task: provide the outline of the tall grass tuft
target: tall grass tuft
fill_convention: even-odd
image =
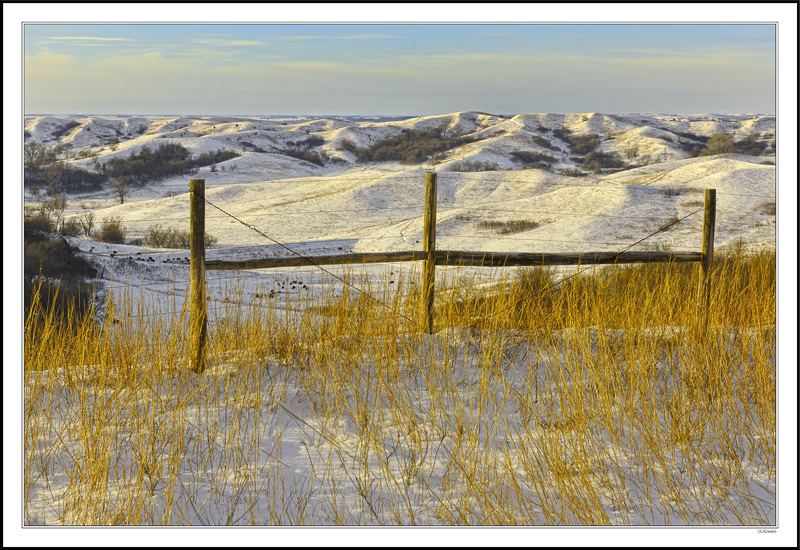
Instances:
[[[351,273],[345,277],[375,298],[371,299],[347,286],[322,284],[304,293],[252,298],[233,280],[219,290],[215,322],[210,326],[209,367],[203,375],[191,373],[187,359],[187,308],[177,289],[167,310],[151,311],[124,289],[113,290],[102,319],[92,314],[75,322],[33,296],[33,313],[25,319],[24,438],[24,507],[26,524],[97,525],[388,525],[767,525],[775,523],[775,253],[737,250],[716,257],[708,329],[697,327],[697,265],[657,264],[595,268],[578,275],[554,268],[498,272],[491,287],[444,269],[438,279],[436,334],[423,334],[417,274],[377,282]]]

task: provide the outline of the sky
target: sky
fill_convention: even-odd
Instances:
[[[775,24],[395,24],[31,24],[24,24],[24,114],[193,114],[216,115],[321,114],[340,115],[430,115],[470,110],[499,114],[600,112],[609,113],[776,113],[776,28]]]

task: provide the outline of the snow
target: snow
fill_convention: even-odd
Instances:
[[[703,188],[717,189],[717,249],[742,241],[754,248],[775,247],[775,216],[769,206],[775,203],[775,165],[764,164],[764,157],[725,155],[687,159],[665,140],[675,128],[707,135],[722,129],[738,131],[774,131],[775,116],[731,117],[721,122],[717,116],[570,114],[521,114],[508,118],[479,112],[457,112],[444,115],[377,122],[359,119],[292,117],[77,117],[78,127],[62,139],[77,155],[83,147],[92,147],[97,157],[67,161],[85,166],[134,153],[146,145],[154,149],[164,137],[196,154],[227,148],[240,151],[245,140],[269,152],[248,151],[215,167],[203,167],[194,177],[205,178],[209,203],[207,210],[206,231],[219,240],[208,256],[236,259],[243,254],[289,254],[259,232],[293,248],[324,254],[343,252],[397,251],[421,248],[425,171],[438,171],[438,248],[501,252],[575,252],[668,247],[674,250],[696,250],[699,245]],[[454,134],[476,134],[486,138],[454,149],[442,165],[409,166],[394,162],[363,166],[350,163],[319,166],[278,153],[287,142],[303,140],[308,132],[326,139],[321,149],[347,159],[353,155],[336,150],[346,138],[360,148],[400,133],[403,128],[435,128],[443,125]],[[665,145],[671,160],[609,174],[575,177],[537,169],[520,169],[509,153],[526,149],[556,155],[530,141],[532,133],[556,140],[539,129],[564,126],[579,134],[589,132],[603,136],[600,150],[620,152],[633,147],[646,155]],[[67,219],[92,211],[98,224],[105,217],[120,217],[129,239],[144,238],[152,225],[188,230],[188,176],[177,176],[133,190],[124,204],[116,204],[108,191],[71,197],[66,214]],[[70,239],[76,246],[104,264],[105,274],[118,284],[138,275],[143,254],[159,261],[146,267],[151,280],[171,281],[186,275],[177,267],[160,262],[169,256],[186,258],[185,252],[170,253],[125,245],[104,245],[88,239]],[[27,140],[47,141],[52,131],[70,121],[70,117],[27,117]],[[505,236],[479,227],[480,223],[512,220],[536,221],[538,227]],[[498,164],[501,170],[467,173],[447,170],[463,160]],[[688,216],[684,221],[635,245],[666,223]],[[114,151],[99,135],[121,138]],[[569,166],[570,160],[562,157],[556,164]]]
[[[605,175],[573,177],[537,169],[459,173],[435,166],[407,166],[397,163],[316,167],[276,153],[247,153],[194,175],[207,181],[206,231],[219,240],[207,253],[207,259],[239,259],[292,255],[272,238],[303,255],[421,249],[425,171],[439,171],[437,248],[482,251],[582,252],[626,249],[670,220],[689,216],[685,221],[631,249],[668,245],[673,250],[699,250],[704,188],[717,189],[717,249],[742,241],[752,248],[775,248],[775,216],[762,206],[775,200],[775,166],[762,164],[763,158],[732,155],[673,160]],[[465,491],[466,478],[450,472],[445,457],[458,453],[462,439],[441,427],[463,425],[480,444],[468,451],[482,455],[481,464],[508,464],[529,496],[542,486],[554,499],[555,485],[528,477],[534,470],[523,450],[563,443],[566,463],[574,450],[553,436],[569,429],[556,406],[551,424],[532,434],[501,440],[485,420],[505,415],[504,423],[523,425],[527,411],[505,409],[506,391],[518,391],[524,379],[541,379],[560,358],[538,355],[530,341],[515,349],[517,361],[500,366],[502,377],[481,397],[481,354],[494,345],[514,345],[516,335],[451,329],[429,336],[410,334],[393,342],[417,362],[397,366],[408,374],[406,393],[418,399],[408,406],[417,425],[404,431],[391,420],[392,407],[375,395],[348,396],[354,406],[368,406],[364,424],[325,410],[324,391],[316,402],[277,356],[254,357],[248,348],[212,358],[209,370],[199,379],[187,373],[174,381],[218,398],[218,410],[171,406],[172,386],[144,392],[137,398],[140,407],[165,407],[165,426],[185,414],[185,426],[196,426],[194,445],[207,438],[215,460],[224,465],[226,448],[236,429],[261,432],[254,456],[232,468],[203,469],[187,461],[184,482],[202,508],[180,515],[180,524],[250,523],[253,500],[235,500],[242,495],[256,495],[257,523],[330,523],[331,502],[339,503],[343,523],[389,524],[490,523],[493,519],[476,514],[463,518],[437,516],[441,506],[429,488],[451,483],[453,499]],[[542,152],[526,135],[564,124],[576,133],[620,134],[603,148],[636,148],[650,155],[672,128],[708,135],[718,131],[774,131],[774,117],[671,122],[668,116],[616,116],[593,113],[520,115],[510,118],[472,112],[460,113],[385,122],[287,119],[286,127],[277,119],[194,117],[82,117],[78,128],[62,139],[74,147],[102,147],[95,162],[127,155],[164,137],[197,153],[236,147],[244,138],[265,149],[305,137],[305,131],[324,137],[330,151],[347,139],[362,147],[407,128],[434,128],[444,124],[456,134],[505,132],[500,136],[461,147],[447,163],[468,159],[518,167],[507,156],[524,142]],[[187,295],[188,251],[105,244],[83,238],[67,239],[103,269],[102,282],[119,290],[130,284],[130,293],[153,315],[170,311],[164,298],[175,292],[179,300]],[[230,286],[236,282],[244,297],[278,289],[299,294],[303,287],[286,290],[288,281],[301,281],[311,295],[341,284],[337,278],[353,272],[378,286],[391,276],[414,272],[414,264],[380,264],[364,267],[288,268],[238,273],[207,271],[211,327],[224,319]],[[188,230],[188,177],[175,177],[138,189],[120,205],[106,191],[70,199],[67,219],[91,210],[97,219],[119,216],[130,240],[143,237],[154,224]],[[630,502],[619,503],[600,472],[636,471],[639,441],[633,436],[622,444],[605,437],[602,462],[589,467],[596,475],[597,521],[620,525],[676,525],[685,521],[670,504],[651,502],[643,486],[630,486]],[[701,523],[736,524],[737,495],[724,498],[678,454],[673,463],[650,475],[681,480],[697,500],[717,499],[717,515],[695,519]],[[36,524],[71,523],[72,515],[60,515],[61,505],[71,499],[68,476],[63,471],[33,484],[26,518]],[[51,376],[94,391],[96,403],[107,397],[105,386],[114,386],[94,365],[71,365],[25,375],[44,386]],[[743,460],[740,464],[755,497],[763,501],[763,522],[775,522],[775,477],[756,461]],[[174,512],[172,500],[179,490],[155,479],[146,504],[156,522]],[[477,227],[480,222],[517,219],[538,221],[538,227],[508,236]],[[450,394],[441,397],[462,408],[443,408],[431,399],[431,373],[446,366]],[[75,404],[68,397],[55,413],[54,432],[67,435],[65,451],[79,442],[68,435]],[[44,142],[64,117],[33,117],[25,123],[31,139]],[[384,446],[395,453],[380,460],[366,451],[365,427],[385,434]],[[503,269],[442,269],[443,273],[486,281],[506,274]],[[148,129],[110,151],[101,137],[134,130],[144,124]],[[138,488],[122,484],[102,497],[117,505]],[[225,390],[250,372],[254,379],[247,394],[233,396]],[[380,364],[371,357],[361,358],[362,376],[379,376]],[[653,327],[654,338],[672,338],[673,327]],[[335,498],[324,491],[330,479],[340,488]],[[546,520],[543,512],[532,511],[523,521]],[[277,483],[286,502],[270,502]],[[317,346],[344,346],[344,342],[317,342]],[[425,424],[433,412],[439,415],[436,424]],[[333,382],[329,391],[349,391]],[[506,521],[522,520],[509,511]],[[266,307],[282,308],[278,299]]]

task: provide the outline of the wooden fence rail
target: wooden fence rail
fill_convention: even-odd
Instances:
[[[205,270],[239,270],[290,267],[424,261],[422,295],[426,333],[434,333],[434,302],[435,266],[492,267],[578,265],[640,263],[699,262],[701,266],[697,297],[698,319],[702,327],[707,326],[711,289],[711,272],[713,257],[716,202],[716,190],[706,189],[701,251],[667,252],[630,252],[536,253],[525,252],[513,253],[436,250],[436,208],[437,182],[435,173],[427,173],[426,178],[426,199],[424,217],[423,250],[305,256],[240,260],[205,260],[204,237],[204,211],[205,179],[190,180],[191,224],[192,363],[195,371],[202,372],[205,367],[205,351],[207,335],[207,323],[205,287]]]
[[[595,252],[573,253],[500,253],[445,250],[436,250],[434,254],[435,265],[445,266],[480,267],[548,266],[565,265],[620,264],[665,262],[700,262],[703,256],[701,252]],[[430,254],[425,251],[398,251],[394,252],[335,254],[306,257],[299,256],[241,260],[206,260],[205,265],[206,270],[239,270],[322,265],[338,265],[384,263],[428,260]]]

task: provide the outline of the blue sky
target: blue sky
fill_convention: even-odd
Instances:
[[[24,96],[26,113],[135,114],[346,114],[426,115],[473,109],[495,113],[552,112],[775,113],[775,26],[771,24],[371,24],[355,25],[333,24],[178,24],[29,24],[24,27]]]

